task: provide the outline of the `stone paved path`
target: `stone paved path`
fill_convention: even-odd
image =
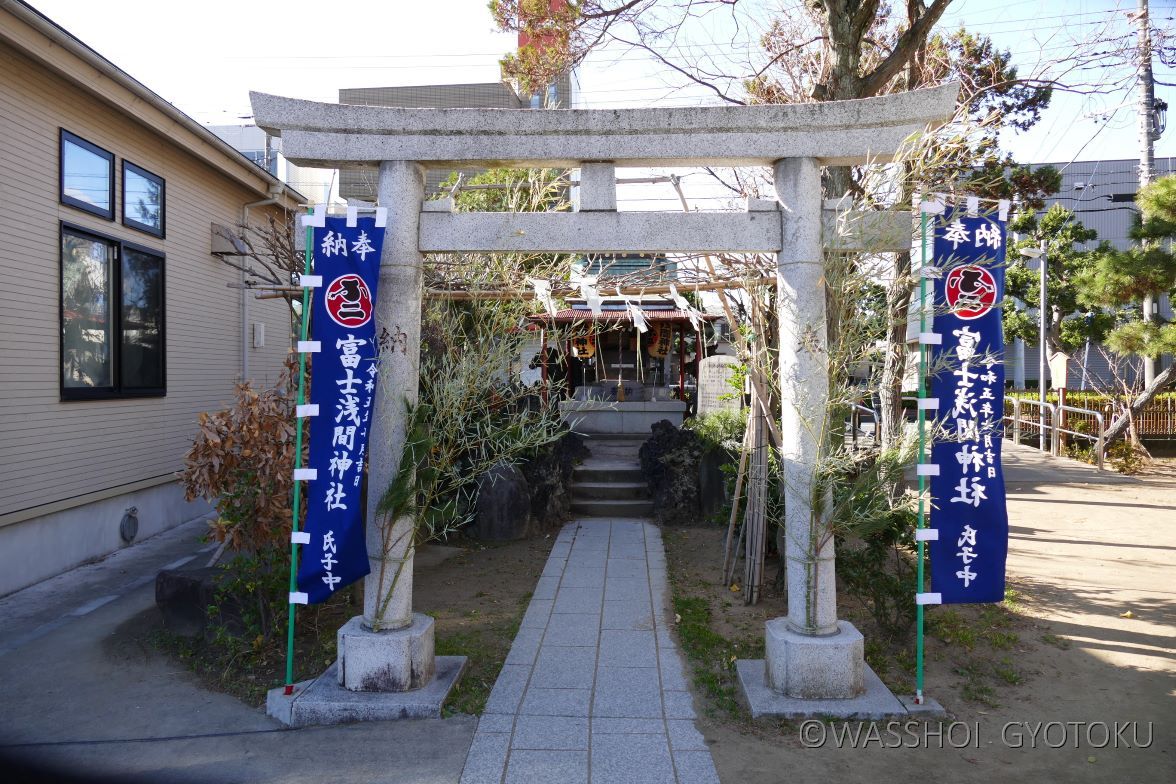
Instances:
[[[586,518],[569,524],[560,532],[504,666],[491,693],[466,761],[461,784],[687,784],[719,782],[711,755],[693,721],[695,716],[683,666],[666,624],[666,568],[660,531],[647,521]]]

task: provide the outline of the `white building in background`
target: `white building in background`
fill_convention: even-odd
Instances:
[[[304,195],[313,203],[343,204],[339,191],[339,180],[337,170],[302,167],[289,163],[281,152],[281,139],[269,135],[255,125],[209,125],[208,130],[253,161],[257,165]]]
[[[1056,204],[1072,211],[1084,226],[1097,232],[1097,239],[1078,248],[1089,251],[1105,240],[1121,251],[1131,247],[1130,231],[1138,211],[1134,201],[1138,185],[1138,159],[1086,161],[1033,164],[1032,168],[1051,166],[1062,172],[1062,183],[1059,191],[1045,198],[1046,209]],[[1070,353],[1066,387],[1073,390],[1104,389],[1113,386],[1115,374],[1108,361],[1108,355],[1097,342],[1089,342]],[[1028,383],[1036,384],[1038,375],[1038,350],[1035,342],[1024,343],[1018,339],[1009,346],[1007,379],[1020,389]],[[1130,382],[1139,374],[1140,363],[1137,357],[1118,357],[1118,373]],[[1176,157],[1156,157],[1154,163],[1154,178],[1176,173]],[[1173,321],[1173,308],[1165,294],[1157,301],[1157,316],[1164,321]],[[1173,361],[1172,356],[1163,356],[1157,364],[1157,372]],[[1038,318],[1035,303],[1027,303],[1034,319]],[[1036,269],[1034,261],[1029,266]]]

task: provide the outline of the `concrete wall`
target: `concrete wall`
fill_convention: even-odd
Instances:
[[[0,560],[3,564],[0,574],[0,596],[4,595],[56,575],[68,569],[143,540],[181,524],[209,514],[212,509],[203,501],[186,502],[178,482],[171,481],[164,484],[63,510],[0,528]],[[124,515],[132,506],[137,509],[138,533],[130,543],[122,542],[118,528]]]
[[[263,198],[257,187],[248,187],[249,165],[192,140],[188,131],[175,127],[166,134],[151,130],[137,113],[155,111],[128,90],[117,104],[98,97],[95,90],[119,94],[110,80],[93,73],[81,84],[22,46],[36,37],[0,13],[0,186],[4,207],[0,212],[0,276],[0,435],[0,594],[48,576],[119,547],[118,526],[126,506],[139,505],[142,537],[203,513],[205,506],[184,504],[173,481],[195,432],[198,413],[225,407],[241,372],[243,336],[248,338],[250,375],[261,385],[275,382],[289,347],[287,307],[280,301],[251,301],[248,323],[241,323],[241,292],[227,287],[239,274],[211,254],[211,222],[232,225],[239,221],[243,204]],[[60,397],[60,226],[64,221],[113,239],[129,241],[164,254],[167,393],[163,397],[61,402]],[[59,130],[63,128],[115,154],[116,220],[107,220],[59,203]],[[166,239],[157,238],[121,224],[121,166],[124,158],[166,179]],[[265,347],[252,348],[252,324],[266,324]],[[63,50],[48,45],[44,58],[68,58]],[[87,66],[75,60],[69,65],[84,73]]]

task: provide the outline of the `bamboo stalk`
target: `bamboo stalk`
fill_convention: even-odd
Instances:
[[[734,537],[735,528],[745,475],[745,470],[748,459],[748,439],[750,428],[746,428],[740,452],[740,459],[737,472],[737,477],[725,543],[721,575],[726,579],[731,552],[732,541]]]

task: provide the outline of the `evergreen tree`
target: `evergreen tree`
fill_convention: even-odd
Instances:
[[[1023,236],[1008,246],[1005,296],[1014,297],[1033,309],[1040,301],[1040,270],[1031,268],[1019,251],[1026,248],[1038,248],[1041,240],[1046,242],[1048,307],[1046,330],[1046,347],[1049,355],[1059,352],[1071,352],[1089,340],[1102,341],[1114,325],[1115,316],[1102,308],[1090,308],[1079,301],[1081,291],[1076,282],[1090,270],[1097,255],[1110,249],[1105,243],[1096,251],[1083,251],[1074,247],[1097,240],[1097,232],[1084,226],[1076,217],[1074,212],[1056,203],[1039,217],[1031,211],[1021,212],[1010,222],[1009,229]],[[1019,338],[1029,343],[1037,343],[1039,327],[1037,319],[1025,310],[1006,307],[1003,316],[1005,340]]]
[[[1078,302],[1088,307],[1112,309],[1120,321],[1106,336],[1107,345],[1118,353],[1157,358],[1164,354],[1176,353],[1176,324],[1165,322],[1157,315],[1152,321],[1142,321],[1138,304],[1147,295],[1173,294],[1176,287],[1176,258],[1171,249],[1171,241],[1176,239],[1176,174],[1155,181],[1138,193],[1137,202],[1141,210],[1141,219],[1132,232],[1132,239],[1140,243],[1125,251],[1118,251],[1104,245],[1094,254],[1088,267],[1075,277]],[[1131,404],[1108,428],[1106,441],[1108,445],[1124,435],[1133,419],[1156,395],[1176,379],[1176,363],[1155,376],[1154,381],[1132,400]]]

